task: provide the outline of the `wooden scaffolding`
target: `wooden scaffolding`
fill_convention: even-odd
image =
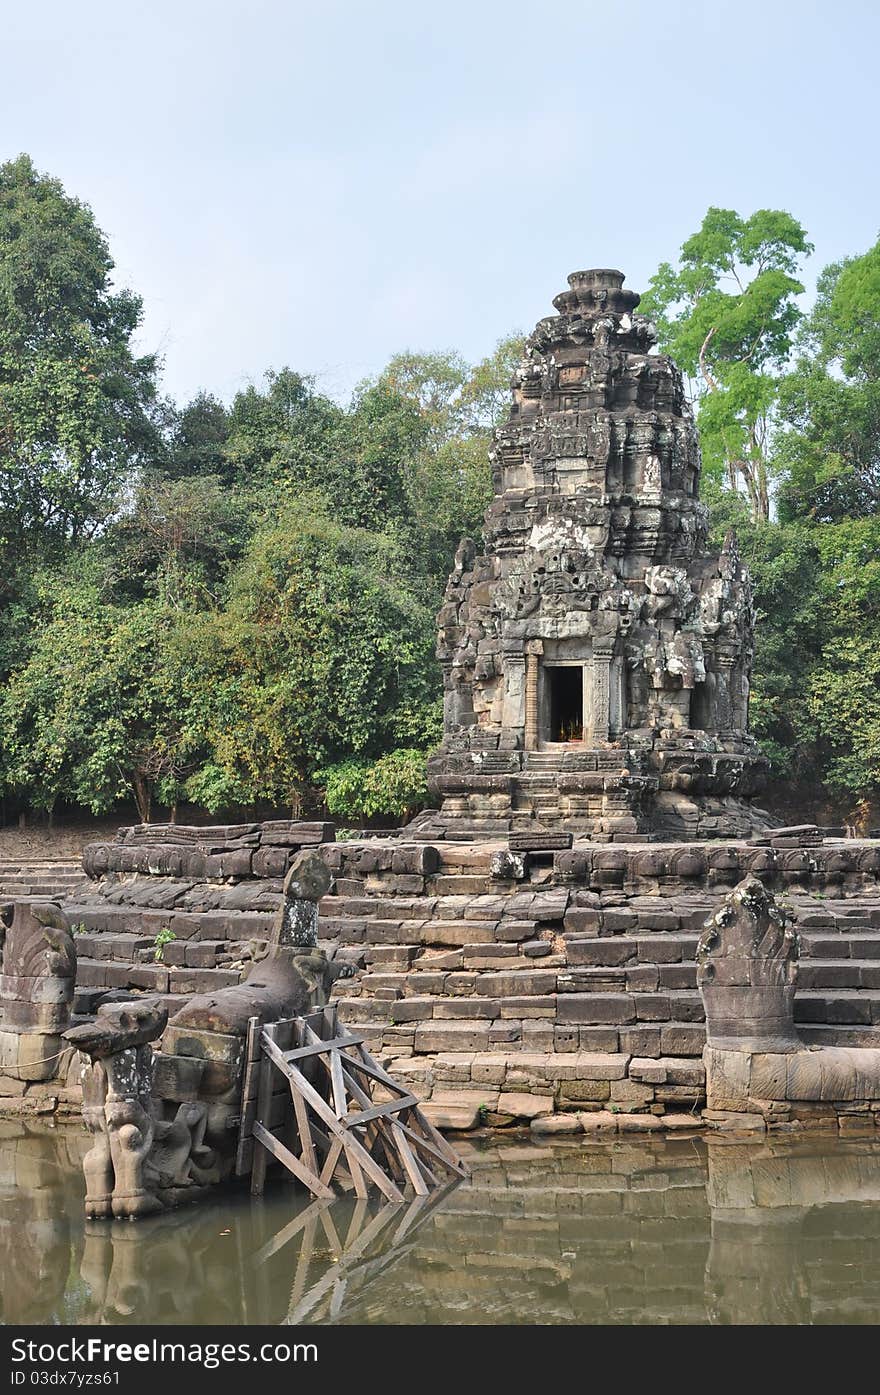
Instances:
[[[416,1097],[395,1081],[370,1054],[361,1038],[338,1024],[335,1006],[300,1017],[262,1025],[256,1016],[249,1021],[236,1173],[251,1176],[251,1193],[261,1194],[269,1161],[278,1161],[318,1199],[332,1199],[335,1186],[366,1199],[372,1186],[389,1201],[403,1201],[406,1195],[424,1197],[453,1178],[467,1176],[467,1168],[439,1132],[425,1119]]]

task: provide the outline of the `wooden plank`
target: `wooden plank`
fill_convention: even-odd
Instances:
[[[430,1192],[420,1167],[398,1122],[389,1120],[392,1132],[402,1161],[410,1181],[417,1196],[425,1196]]]
[[[313,1139],[306,1105],[300,1094],[290,1081],[290,1093],[296,1118],[297,1128],[302,1159],[308,1170],[317,1175],[318,1169]]]
[[[314,1043],[284,1051],[285,1056],[288,1061],[297,1061],[303,1058],[331,1050],[349,1046],[352,1041],[359,1043],[363,1041],[363,1037],[345,1037],[341,1036],[325,1041],[318,1038]]]
[[[418,1102],[415,1096],[408,1095],[403,1098],[370,1107],[359,1112],[351,1111],[343,1116],[342,1122],[350,1127],[368,1122],[369,1120],[376,1119],[395,1114],[402,1109],[416,1106]]]
[[[329,1074],[336,1112],[344,1116],[347,1108],[346,1087],[369,1106],[371,1102],[368,1096],[361,1091],[357,1084],[342,1068],[340,1055],[334,1048],[335,1038],[323,1043],[318,1040],[313,1029],[304,1024],[302,1036],[319,1053],[318,1058]],[[368,1189],[356,1153],[345,1143],[345,1154],[354,1189],[358,1198],[367,1199]],[[325,1023],[325,1027],[330,1031],[330,1024]]]
[[[333,1176],[337,1162],[342,1152],[343,1145],[341,1138],[335,1137],[327,1154],[320,1178],[323,1183],[328,1183]]]
[[[342,1050],[340,1052],[344,1063],[359,1070],[377,1081],[387,1088],[392,1089],[399,1094],[405,1094],[409,1092],[380,1068],[359,1059],[349,1052]]]
[[[348,1104],[340,1057],[336,1050],[331,1050],[328,1058],[335,1113],[339,1119],[344,1121],[347,1113]]]
[[[399,1121],[401,1127],[409,1140],[422,1150],[441,1161],[446,1167],[460,1177],[469,1175],[464,1169],[464,1165],[451,1162],[445,1154],[430,1141],[418,1133],[410,1126]]]
[[[404,1199],[399,1189],[386,1175],[348,1128],[341,1124],[329,1106],[309,1083],[297,1066],[286,1062],[284,1056],[263,1030],[263,1048],[272,1061],[283,1071],[287,1071],[296,1082],[310,1106],[326,1124],[330,1132],[341,1138],[348,1151],[353,1150],[358,1164],[388,1199],[398,1201]]]
[[[334,1194],[331,1189],[324,1184],[316,1174],[312,1173],[272,1134],[257,1121],[254,1126],[254,1137],[264,1148],[310,1189],[315,1196],[333,1200]]]
[[[343,1082],[356,1101],[364,1105],[364,1111],[356,1117],[351,1113],[346,1117],[349,1123],[365,1123],[371,1151],[377,1162],[381,1161],[377,1154],[384,1156],[387,1170],[397,1182],[412,1185],[417,1195],[427,1195],[428,1185],[436,1185],[436,1179],[429,1169],[412,1152],[404,1134],[394,1132],[394,1120],[385,1117],[394,1111],[416,1102],[414,1097],[410,1095],[375,1108],[370,1097],[350,1072],[342,1069]],[[356,1056],[339,1052],[339,1057],[355,1069],[361,1064]],[[314,1036],[310,1029],[306,1028],[305,1036]]]
[[[261,1028],[259,1038],[263,1052],[259,1065],[259,1076],[260,1086],[251,1134],[260,1143],[258,1132],[259,1121],[268,1114],[273,1082],[272,1061],[265,1048],[268,1042],[274,1047],[271,1036],[272,1030],[271,1026]],[[251,1175],[251,1195],[261,1195],[264,1187],[269,1151],[264,1145],[254,1147]]]
[[[256,1090],[260,1049],[259,1044],[260,1019],[256,1016],[249,1018],[246,1045],[246,1059],[244,1071],[239,1131],[235,1163],[235,1176],[246,1176],[253,1154],[253,1147],[247,1147],[252,1133],[252,1126],[256,1111]],[[253,1086],[255,1096],[251,1102],[250,1091]]]

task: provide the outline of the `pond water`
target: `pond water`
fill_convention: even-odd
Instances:
[[[403,1205],[355,1202],[312,1203],[289,1184],[270,1185],[260,1201],[232,1190],[210,1205],[193,1206],[136,1223],[83,1220],[81,1159],[89,1144],[82,1130],[2,1122],[0,1126],[0,1269],[4,1323],[484,1323],[876,1323],[880,1317],[880,1144],[868,1141],[710,1142],[701,1137],[537,1144],[517,1139],[461,1144],[474,1176],[435,1199]]]

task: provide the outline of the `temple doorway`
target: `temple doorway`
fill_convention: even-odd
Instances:
[[[545,666],[546,691],[549,709],[549,740],[553,742],[583,741],[584,737],[584,706],[583,702],[584,672],[582,664]]]

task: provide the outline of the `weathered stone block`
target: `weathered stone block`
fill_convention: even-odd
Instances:
[[[688,1056],[700,1056],[705,1040],[705,1027],[701,1024],[680,1024],[661,1027],[661,1050],[663,1055]]]
[[[612,1082],[605,1080],[566,1080],[560,1083],[558,1090],[558,1096],[561,1108],[586,1101],[603,1102],[608,1101],[611,1095]]]
[[[480,974],[475,981],[474,990],[478,994],[499,997],[528,996],[554,994],[556,987],[556,972],[551,970],[529,969],[507,972],[488,972]]]
[[[579,1049],[583,1051],[616,1054],[619,1049],[619,1033],[615,1027],[593,1026],[579,1026],[578,1031],[578,1037]]]
[[[638,943],[625,939],[620,940],[605,938],[600,938],[585,940],[566,938],[566,954],[569,964],[573,966],[605,966],[612,967],[625,965],[635,960],[638,952]]]
[[[627,994],[579,994],[559,994],[557,998],[557,1020],[562,1023],[604,1024],[602,1023],[627,1024],[635,1021],[635,1008],[632,1000]]]
[[[553,1102],[551,1097],[529,1093],[510,1092],[502,1091],[494,1110],[490,1112],[487,1122],[503,1125],[508,1121],[531,1121],[539,1116],[553,1114]]]
[[[632,994],[633,998],[636,1018],[640,1021],[653,1022],[669,1021],[672,1015],[670,997],[658,992],[651,993],[640,993]]]
[[[489,999],[469,997],[463,997],[452,999],[431,999],[421,1000],[433,1005],[433,1011],[427,1014],[437,1020],[446,1019],[482,1019],[491,1020],[503,1015],[503,1003]]]
[[[505,997],[497,1000],[501,1010],[500,1014],[503,1019],[514,1018],[521,1020],[530,1019],[549,1019],[552,1023],[556,1017],[556,1001],[555,996],[542,997],[524,996],[525,997]]]
[[[531,1135],[538,1138],[559,1135],[570,1135],[583,1132],[578,1113],[562,1113],[553,1115],[542,1115],[533,1119],[530,1126]]]
[[[414,1049],[418,1052],[426,1052],[470,1049],[475,1050],[487,1050],[489,1043],[489,1024],[473,1022],[441,1022],[433,1021],[429,1023],[420,1023],[415,1030]]]
[[[659,1057],[661,1052],[660,1037],[660,1029],[656,1027],[640,1027],[622,1028],[619,1035],[621,1051],[629,1052],[638,1057]]]
[[[579,1113],[578,1117],[582,1130],[589,1135],[615,1134],[618,1132],[618,1115],[612,1112],[599,1110],[600,1111]]]
[[[435,999],[431,997],[409,997],[395,1000],[390,1006],[390,1018],[394,1024],[430,1020],[434,1014]]]
[[[582,936],[597,936],[602,925],[602,911],[597,908],[571,907],[565,914],[563,923],[566,934]]]

